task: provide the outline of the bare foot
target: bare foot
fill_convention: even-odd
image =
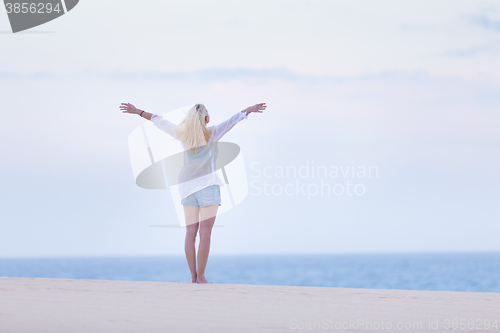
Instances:
[[[198,277],[196,281],[196,283],[200,284],[205,283],[214,283],[212,282],[207,281],[205,277],[203,275],[202,277]]]
[[[197,283],[197,275],[195,274],[196,275],[192,275],[192,283]]]

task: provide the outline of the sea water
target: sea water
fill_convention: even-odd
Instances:
[[[500,253],[453,253],[437,254],[397,254],[289,255],[210,255],[205,274],[208,280],[215,283],[228,284],[276,285],[385,289],[491,292],[500,292]],[[109,257],[0,259],[0,277],[33,277],[112,280],[182,282],[192,282],[185,256],[163,256],[161,257]]]

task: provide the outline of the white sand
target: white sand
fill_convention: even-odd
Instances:
[[[32,278],[0,278],[0,333],[46,332],[83,332],[87,333],[140,332],[215,332],[219,333],[246,332],[346,331],[359,332],[369,332],[380,331],[392,323],[392,329],[383,331],[432,332],[500,332],[500,293],[444,292],[310,287],[268,286],[221,284],[205,285],[186,283],[142,282]],[[491,324],[496,320],[499,328],[485,329],[486,318]],[[429,328],[429,322],[438,325],[438,329]],[[460,329],[460,319],[464,326],[471,328]],[[452,324],[449,330],[444,328]]]

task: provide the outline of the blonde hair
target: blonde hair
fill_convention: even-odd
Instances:
[[[205,118],[208,114],[206,107],[202,104],[196,104],[190,109],[181,123],[176,126],[175,130],[176,138],[180,140],[191,153],[194,154],[201,148],[199,147],[207,144],[212,134],[212,129],[207,129],[205,122]]]

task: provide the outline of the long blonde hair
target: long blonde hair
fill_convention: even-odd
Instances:
[[[207,129],[205,122],[205,118],[208,114],[206,107],[202,104],[195,104],[188,112],[186,116],[181,123],[178,124],[175,129],[176,138],[183,142],[187,150],[194,154],[201,148],[199,147],[207,144],[212,134],[212,129]]]

